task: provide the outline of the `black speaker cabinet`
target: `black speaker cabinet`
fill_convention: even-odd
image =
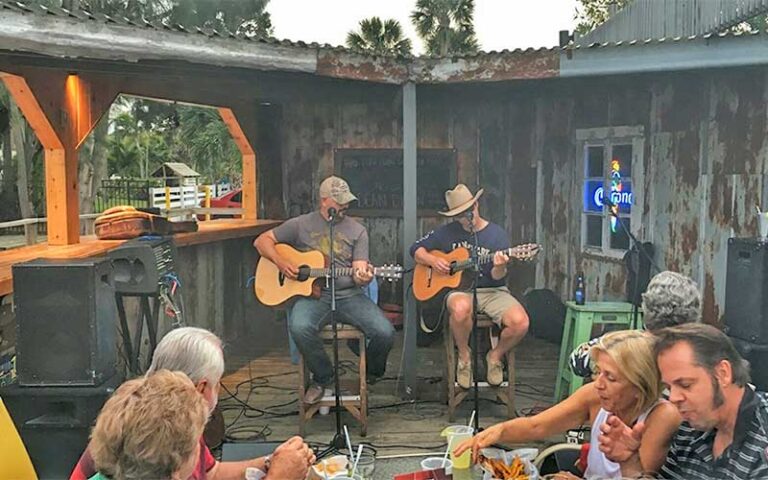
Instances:
[[[114,375],[117,361],[116,338],[117,315],[111,263],[106,257],[71,260],[57,260],[39,259],[13,266],[14,296],[17,325],[17,366],[18,384],[25,386],[90,385],[98,385]]]
[[[88,443],[90,431],[98,414],[106,401],[122,381],[122,377],[117,375],[96,387],[26,387],[13,385],[0,389],[0,394],[30,456],[31,460],[40,479],[62,479],[69,478],[71,472]]]
[[[726,326],[726,331],[729,336],[755,343],[761,344],[768,343],[768,244],[762,242],[756,238],[729,238],[728,243],[728,248],[724,321]]]

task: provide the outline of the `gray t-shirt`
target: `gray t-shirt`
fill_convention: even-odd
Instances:
[[[329,224],[317,210],[288,220],[274,229],[273,233],[278,243],[286,243],[301,251],[317,250],[325,255],[326,259],[330,259]],[[339,222],[334,225],[334,241],[335,263],[338,268],[352,267],[352,261],[360,260],[368,262],[369,254],[368,236],[364,226],[349,217],[345,217]],[[338,277],[336,284],[337,290],[347,289],[355,286],[352,277]]]

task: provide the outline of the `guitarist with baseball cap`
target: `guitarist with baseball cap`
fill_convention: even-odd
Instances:
[[[328,255],[333,244],[336,268],[353,268],[353,275],[336,279],[336,304],[340,322],[350,324],[363,331],[368,341],[368,378],[370,382],[384,375],[388,355],[393,343],[394,329],[378,307],[359,288],[370,283],[374,276],[369,264],[369,244],[367,232],[364,226],[346,215],[349,204],[357,199],[351,192],[348,183],[340,177],[330,176],[323,181],[319,188],[319,208],[315,211],[288,220],[277,227],[262,234],[255,240],[254,245],[262,256],[273,262],[286,278],[296,279],[299,273],[299,266],[277,251],[276,244],[287,244],[301,251],[319,251]],[[306,391],[303,401],[308,404],[316,403],[323,397],[324,389],[333,383],[333,366],[324,348],[318,331],[330,322],[331,291],[324,285],[318,298],[300,297],[288,307],[289,330],[313,377],[313,382]],[[334,222],[334,240],[330,242],[328,222]]]

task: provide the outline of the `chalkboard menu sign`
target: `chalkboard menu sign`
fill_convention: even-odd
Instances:
[[[387,213],[396,214],[402,211],[403,183],[403,149],[335,149],[335,172],[348,182],[352,191],[358,198],[358,202],[351,207],[358,213],[367,214]],[[423,210],[436,211],[445,209],[444,192],[455,186],[456,176],[456,151],[452,149],[418,149],[417,154],[417,197],[418,209]]]

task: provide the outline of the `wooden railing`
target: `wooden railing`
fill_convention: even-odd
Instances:
[[[18,227],[23,227],[25,240],[25,245],[32,245],[37,243],[38,233],[38,224],[47,223],[47,217],[40,218],[27,218],[4,222],[0,222],[0,230]],[[94,221],[101,214],[80,214],[81,228],[81,232],[86,235],[94,233]]]
[[[167,212],[168,216],[181,216],[185,215],[194,216],[202,220],[205,216],[209,215],[233,217],[243,215],[244,209],[240,208],[214,208],[191,207],[175,209]],[[23,227],[26,246],[38,243],[38,228],[40,224],[47,223],[47,218],[28,218],[4,222],[0,222],[0,230],[11,228]],[[98,213],[82,214],[79,216],[81,224],[81,233],[85,235],[90,235],[94,234],[94,221],[102,214]]]

